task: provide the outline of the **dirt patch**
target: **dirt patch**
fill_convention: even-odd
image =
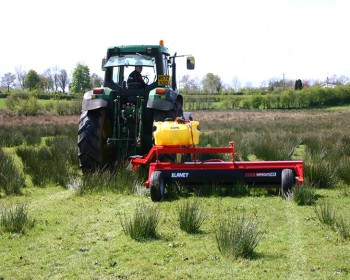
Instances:
[[[288,118],[298,119],[326,117],[330,115],[339,114],[349,114],[350,110],[331,111],[321,110],[289,110],[249,111],[244,111],[196,111],[192,113],[195,120],[204,121],[230,121],[234,120],[239,121],[246,121],[259,119],[266,120],[270,119],[274,120]],[[66,116],[50,115],[28,116],[17,116],[8,111],[0,110],[0,125],[18,125],[41,124],[74,124],[78,125],[80,115],[72,115]]]
[[[257,119],[266,120],[293,119],[306,119],[315,118],[326,117],[330,115],[349,114],[350,110],[341,110],[337,111],[316,109],[312,109],[308,110],[268,110],[264,111],[256,110],[243,111],[245,110],[233,111],[195,111],[192,113],[194,120],[205,121],[215,121],[219,122],[234,121],[240,121],[259,120]]]
[[[78,125],[79,121],[79,115],[60,116],[52,115],[27,116],[17,116],[8,111],[2,110],[0,110],[0,125],[6,125],[10,126],[15,125],[19,125],[42,124],[68,124],[66,125],[74,124]]]

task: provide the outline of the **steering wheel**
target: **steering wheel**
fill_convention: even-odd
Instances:
[[[150,83],[149,82],[149,78],[146,76],[142,76],[142,77],[146,84]]]

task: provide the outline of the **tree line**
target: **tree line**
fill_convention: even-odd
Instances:
[[[1,84],[8,92],[12,89],[19,89],[32,91],[34,89],[42,92],[49,93],[53,92],[66,94],[67,93],[82,93],[92,88],[101,86],[103,83],[103,79],[94,73],[90,76],[90,70],[88,66],[79,63],[74,70],[71,78],[65,69],[60,69],[57,67],[50,68],[39,74],[33,69],[26,71],[21,67],[15,67],[15,73],[8,72],[1,77]],[[254,87],[249,82],[243,87],[237,76],[233,78],[231,85],[224,84],[220,76],[208,72],[202,79],[194,78],[187,74],[180,77],[178,84],[178,89],[185,94],[198,94],[249,95],[257,93],[261,91],[272,92],[280,91],[290,89],[305,89],[312,86],[320,86],[323,84],[335,86],[338,85],[344,85],[349,83],[349,78],[343,75],[340,76],[334,75],[328,78],[324,81],[320,81],[300,80],[272,79],[268,81],[262,81],[259,87]]]
[[[15,73],[7,72],[1,78],[1,84],[9,93],[10,89],[14,89],[29,90],[29,91],[36,90],[40,92],[51,93],[60,93],[67,94],[68,92],[73,93],[82,93],[89,90],[94,87],[98,87],[102,85],[103,79],[94,73],[90,76],[90,70],[88,66],[79,63],[74,70],[71,79],[70,77],[65,69],[60,69],[57,67],[47,69],[42,74],[38,74],[35,70],[31,69],[27,71],[20,66],[15,68]]]

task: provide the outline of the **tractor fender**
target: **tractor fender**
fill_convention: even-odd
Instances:
[[[175,91],[170,88],[168,88],[167,90],[166,88],[166,93],[162,95],[156,93],[158,89],[154,89],[150,91],[147,104],[147,108],[156,109],[154,110],[168,111],[173,109],[174,105],[177,100],[180,100],[181,104],[183,99],[181,94],[179,92]]]
[[[83,97],[82,106],[82,110],[85,111],[93,110],[106,107],[108,106],[108,101],[104,99],[98,98],[92,98],[92,90],[87,92],[86,92]]]

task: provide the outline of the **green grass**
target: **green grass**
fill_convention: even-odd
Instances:
[[[331,106],[326,108],[326,110],[338,111],[339,110],[348,110],[350,109],[350,105],[343,105],[341,106]]]
[[[111,193],[78,196],[72,190],[53,187],[28,189],[25,196],[7,198],[7,203],[21,202],[27,204],[29,213],[36,221],[35,227],[21,235],[6,233],[2,234],[0,240],[0,260],[0,275],[7,279],[95,279],[110,279],[126,277],[130,279],[189,279],[193,278],[202,279],[332,279],[335,273],[341,279],[347,279],[349,275],[350,242],[340,240],[337,233],[322,226],[317,218],[313,207],[308,206],[300,207],[290,201],[283,200],[276,196],[253,196],[236,198],[228,197],[215,197],[201,198],[201,203],[208,218],[201,227],[201,233],[195,235],[187,234],[179,228],[176,205],[182,201],[170,201],[157,204],[160,218],[157,230],[159,238],[139,243],[124,234],[120,221],[120,213],[132,216],[136,207],[141,203],[150,203],[149,197]],[[228,213],[245,214],[259,221],[259,229],[263,234],[263,238],[256,248],[254,259],[233,259],[225,257],[221,254],[216,243],[214,224]],[[326,190],[319,194],[326,195],[335,203],[338,199],[338,191]]]
[[[10,195],[0,192],[0,209],[8,209],[19,204],[25,205],[29,217],[35,221],[35,226],[18,233],[0,232],[0,278],[9,279],[335,279],[350,279],[349,207],[350,203],[349,170],[350,146],[349,112],[345,110],[335,112],[331,111],[311,110],[287,112],[282,111],[222,112],[194,112],[194,118],[201,120],[201,145],[226,146],[230,140],[236,140],[236,160],[246,160],[248,156],[263,159],[283,159],[288,154],[292,158],[304,159],[307,183],[316,188],[296,194],[296,200],[283,200],[276,194],[248,189],[243,185],[238,189],[218,192],[215,186],[197,191],[184,190],[184,186],[173,186],[173,192],[166,192],[164,200],[156,206],[156,214],[141,205],[152,205],[148,190],[140,186],[139,178],[132,176],[127,172],[106,175],[98,174],[84,182],[77,171],[76,127],[40,126],[12,127],[1,126],[0,142],[4,152],[0,157],[11,164],[7,176],[14,173],[13,169],[19,169],[26,181],[29,175],[32,184],[25,183],[20,191],[23,195]],[[244,257],[233,257],[220,251],[217,241],[217,226],[220,220],[244,216],[248,222],[256,222],[262,237],[254,250]],[[125,234],[121,221],[123,217],[132,219],[138,210],[146,216],[159,217],[155,237],[140,242]],[[200,212],[206,215],[197,234],[190,234],[181,229],[179,222],[179,210],[194,194],[200,205]],[[323,208],[326,202],[337,207],[329,226],[325,226],[315,210]],[[277,147],[267,154],[260,145]],[[55,171],[50,175],[50,164],[54,171],[65,166],[65,172]],[[42,169],[43,183],[33,183],[38,181]],[[73,181],[67,180],[67,176],[71,176]],[[46,166],[45,159],[51,160]]]
[[[17,233],[24,233],[25,229],[29,227],[29,229],[33,227],[35,223],[35,221],[28,216],[28,212],[27,207],[25,204],[17,204],[17,205],[9,207],[5,207],[2,209],[0,209],[0,217],[1,215],[0,224],[1,230],[2,228],[4,232]]]
[[[6,102],[6,98],[0,98],[0,110],[6,110],[7,109]]]
[[[73,100],[56,100],[52,99],[48,100],[44,99],[35,99],[30,102],[24,101],[16,101],[17,107],[14,113],[21,115],[36,115],[46,113],[44,114],[51,113],[61,115],[65,115],[80,114],[81,108],[81,99]],[[10,110],[11,106],[8,106],[7,102],[7,98],[0,98],[0,110]],[[28,107],[35,105],[35,110]]]

